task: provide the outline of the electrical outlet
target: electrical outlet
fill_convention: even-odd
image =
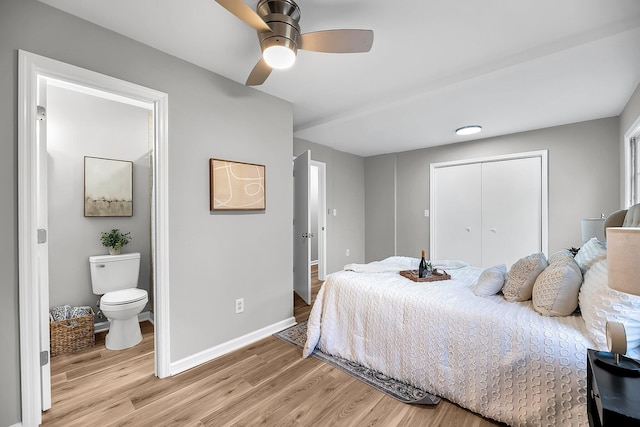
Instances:
[[[348,249],[346,249],[346,256],[350,256],[350,250]]]
[[[244,311],[244,299],[242,298],[240,298],[235,300],[235,312],[236,314],[241,313]]]

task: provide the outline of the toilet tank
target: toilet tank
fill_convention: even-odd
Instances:
[[[120,255],[104,255],[90,256],[89,259],[93,293],[97,295],[102,295],[109,292],[131,288],[136,288],[138,283],[138,278],[140,263],[140,253],[129,253]]]

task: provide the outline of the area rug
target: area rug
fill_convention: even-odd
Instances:
[[[331,365],[340,369],[350,375],[404,403],[416,404],[433,405],[437,404],[440,400],[440,398],[425,391],[403,382],[395,379],[351,361],[339,357],[326,354],[317,349],[311,354],[315,357]],[[307,322],[305,321],[293,326],[274,335],[278,338],[303,350],[306,341],[307,333]]]

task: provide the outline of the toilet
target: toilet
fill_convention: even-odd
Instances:
[[[89,257],[90,268],[93,293],[97,295],[102,295],[99,302],[100,309],[110,323],[109,331],[106,337],[106,348],[112,350],[121,350],[135,346],[143,340],[137,315],[144,309],[148,301],[147,291],[137,288],[140,263],[140,253],[129,253],[120,255],[98,255]]]

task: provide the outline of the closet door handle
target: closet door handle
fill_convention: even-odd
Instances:
[[[464,229],[468,232],[472,231],[471,230],[471,227],[467,227]]]
[[[491,233],[495,234],[497,233],[497,229],[495,228],[491,228],[490,231]]]

